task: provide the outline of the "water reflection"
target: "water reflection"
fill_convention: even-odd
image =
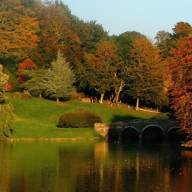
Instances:
[[[14,144],[0,143],[0,192],[76,192],[134,192],[190,192],[192,188],[192,152],[181,151],[176,147],[167,146],[167,145],[149,147],[139,146],[127,146],[111,145],[105,143],[18,143]]]

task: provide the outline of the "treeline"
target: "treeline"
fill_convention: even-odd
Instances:
[[[36,91],[40,95],[53,98],[60,99],[66,96],[66,93],[61,91],[69,84],[68,89],[73,90],[72,84],[76,91],[97,99],[102,103],[104,98],[113,102],[125,102],[130,104],[135,103],[138,110],[140,104],[161,108],[170,104],[175,111],[183,127],[191,127],[190,123],[192,106],[191,102],[192,60],[192,28],[190,24],[183,22],[176,23],[172,33],[161,31],[157,33],[155,44],[145,36],[137,32],[129,31],[116,36],[111,36],[104,30],[102,26],[94,21],[86,22],[71,14],[69,8],[60,1],[47,1],[44,3],[40,0],[1,0],[0,5],[0,62],[12,77],[11,79],[14,89],[20,89],[27,88],[28,90],[39,82],[36,90],[32,89],[34,95]],[[71,84],[68,79],[61,87],[63,79],[54,77],[63,75],[57,71],[63,67],[53,63],[62,63],[63,56],[66,59],[63,64],[70,74]],[[30,74],[22,73],[22,69],[30,69],[34,72]],[[52,85],[52,88],[42,85],[44,84]],[[57,85],[58,89],[54,89],[57,81]],[[51,75],[46,78],[46,74]],[[33,63],[31,67],[29,63]],[[15,84],[19,81],[19,85]]]

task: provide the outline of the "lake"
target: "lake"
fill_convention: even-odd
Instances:
[[[132,146],[114,145],[103,142],[77,142],[55,143],[42,142],[30,143],[0,143],[0,192],[188,192],[192,191],[192,152],[179,150],[177,147],[165,145],[157,146]]]

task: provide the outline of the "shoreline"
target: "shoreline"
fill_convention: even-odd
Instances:
[[[51,138],[41,137],[37,138],[33,137],[24,137],[22,138],[2,138],[1,137],[0,142],[12,142],[10,143],[19,142],[64,142],[71,141],[69,142],[85,141],[98,141],[102,139],[100,137],[90,138]]]

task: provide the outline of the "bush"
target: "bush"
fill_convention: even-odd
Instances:
[[[13,123],[14,117],[13,108],[11,104],[8,103],[8,104],[1,105],[0,103],[0,138],[4,137],[8,137],[12,134],[13,130],[11,127],[12,121]]]
[[[91,111],[85,110],[79,110],[75,112],[67,113],[63,114],[59,119],[58,127],[65,128],[77,128],[94,127],[95,122],[96,123],[102,123],[102,121],[100,117],[98,115]]]
[[[24,100],[31,99],[32,97],[29,92],[25,90],[26,91],[20,92],[14,92],[12,96],[13,96],[13,98],[23,99]]]
[[[0,104],[6,103],[5,102],[5,98],[3,94],[3,93],[0,92]]]

